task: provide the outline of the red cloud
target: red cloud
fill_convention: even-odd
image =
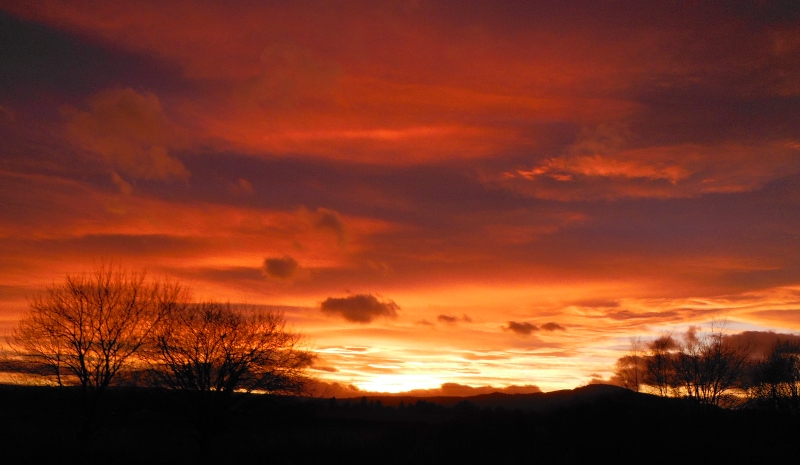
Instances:
[[[68,120],[67,126],[70,136],[83,148],[101,157],[106,164],[114,171],[136,179],[187,179],[190,175],[180,160],[171,155],[170,150],[185,146],[185,140],[176,134],[177,130],[165,117],[158,97],[151,93],[140,94],[129,88],[102,91],[91,99],[89,112],[72,109],[64,110]]]

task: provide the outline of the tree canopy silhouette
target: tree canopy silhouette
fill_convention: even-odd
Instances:
[[[790,413],[795,415],[800,414],[800,345],[797,341],[783,340],[778,339],[763,359],[759,360],[751,366],[748,392],[753,402],[756,406]]]
[[[156,385],[181,392],[191,401],[201,433],[206,436],[218,421],[219,417],[230,405],[234,392],[257,392],[279,394],[301,394],[306,384],[305,369],[311,365],[313,357],[310,351],[301,346],[301,335],[286,329],[283,313],[250,306],[236,308],[228,303],[205,302],[176,308],[159,323],[147,348],[146,357],[152,365],[153,379]]]
[[[145,272],[130,272],[110,266],[101,266],[92,273],[67,276],[63,284],[54,284],[31,300],[28,312],[23,316],[9,339],[18,366],[23,367],[22,371],[60,386],[79,386],[79,434],[81,443],[85,446],[96,426],[100,401],[105,391],[127,371],[134,372],[137,353],[150,336],[153,329],[164,317],[185,303],[186,293],[180,284],[146,280]]]
[[[29,311],[20,320],[9,341],[17,357],[30,366],[33,372],[43,374],[60,386],[78,385],[85,397],[98,397],[133,360],[133,356],[149,337],[154,327],[168,314],[180,305],[185,298],[184,288],[177,284],[146,280],[144,272],[130,272],[104,265],[90,274],[68,275],[63,284],[52,286],[31,300]]]
[[[698,334],[698,328],[692,327],[678,340],[669,335],[662,336],[648,343],[644,351],[642,341],[637,339],[629,354],[618,359],[615,371],[616,378],[622,386],[637,391],[644,390],[664,396],[686,397],[700,404],[728,406],[741,402],[746,386],[751,353],[750,347],[732,344],[724,331],[724,322],[714,321],[706,334]]]

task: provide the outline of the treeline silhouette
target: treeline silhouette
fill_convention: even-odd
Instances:
[[[651,393],[666,397],[684,398],[696,405],[709,405],[732,408],[769,409],[793,415],[800,415],[800,336],[758,332],[745,332],[730,334],[724,331],[724,323],[714,322],[708,331],[702,333],[700,328],[690,327],[682,336],[664,335],[648,342],[638,338],[632,339],[629,353],[617,360],[614,379],[618,384],[634,391]]]

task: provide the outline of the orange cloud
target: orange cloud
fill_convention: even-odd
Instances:
[[[89,111],[66,109],[64,113],[68,120],[67,127],[69,135],[79,146],[101,157],[106,164],[114,171],[115,182],[121,179],[117,173],[121,173],[136,179],[187,179],[190,175],[181,161],[168,153],[172,150],[183,147],[185,143],[180,136],[176,135],[177,129],[165,117],[159,99],[152,93],[140,94],[129,88],[102,91],[91,99]],[[128,187],[120,187],[122,191],[128,190]]]
[[[567,201],[630,198],[682,198],[714,193],[732,193],[753,191],[778,178],[800,171],[797,144],[792,141],[771,141],[760,145],[728,144],[717,146],[684,145],[678,146],[624,149],[605,155],[565,155],[544,160],[532,168],[506,172],[495,178],[487,178],[486,182],[539,198]]]
[[[346,2],[333,7],[323,1],[301,9],[287,4],[232,5],[228,2],[206,2],[202,8],[183,0],[140,2],[136,8],[110,2],[82,1],[78,6],[46,1],[5,6],[15,14],[92,37],[98,41],[174,64],[195,90],[170,99],[171,110],[193,137],[223,150],[236,149],[258,156],[279,153],[289,157],[299,154],[379,164],[411,164],[469,158],[499,158],[511,153],[529,153],[547,149],[549,123],[589,126],[638,121],[648,110],[648,91],[666,91],[704,83],[710,86],[731,86],[728,95],[761,95],[792,94],[793,72],[778,65],[797,48],[792,32],[774,25],[763,30],[747,30],[737,18],[721,14],[708,17],[713,25],[690,33],[669,21],[653,23],[648,12],[585,8],[566,10],[519,6],[514,16],[476,6],[451,11],[452,4],[436,2],[413,5]],[[542,168],[565,181],[569,175],[632,177],[674,183],[684,180],[693,167],[669,162],[661,164],[586,153],[587,159],[571,160],[562,175],[540,163],[517,170],[528,173]],[[148,153],[154,167],[135,170],[148,176],[182,174],[154,144]],[[610,196],[671,196],[669,186],[631,186]],[[632,18],[610,35],[604,32],[601,18],[614,11],[613,18]],[[569,198],[559,186],[554,193],[538,188],[544,197]],[[721,55],[719,69],[702,58],[712,52]],[[742,37],[751,47],[738,49],[729,37]],[[105,153],[110,150],[94,139],[88,144]],[[742,79],[737,75],[764,74],[763,79]],[[116,153],[133,150],[114,143]],[[750,87],[736,88],[739,81],[748,81]]]
[[[538,47],[519,47],[512,53],[489,35],[475,35],[470,27],[454,30],[454,36],[443,35],[438,24],[427,21],[425,8],[395,11],[396,5],[344,5],[333,11],[324,3],[302,11],[276,4],[241,7],[211,2],[201,9],[188,2],[172,1],[165,10],[163,2],[144,3],[135,9],[101,2],[88,2],[82,7],[69,7],[53,2],[13,7],[17,14],[98,36],[102,40],[179,65],[187,79],[220,83],[214,91],[204,85],[202,95],[172,99],[173,111],[194,137],[224,149],[233,148],[251,153],[309,154],[323,157],[383,164],[404,164],[468,158],[496,157],[512,150],[531,150],[541,145],[539,123],[568,121],[589,124],[630,115],[638,105],[626,99],[592,93],[581,97],[551,90],[582,88],[590,81],[617,79],[607,75],[610,66],[577,65],[560,57],[576,53],[566,45],[559,53],[542,53]],[[333,17],[349,35],[334,34],[328,27]],[[538,33],[519,38],[532,44],[549,39]],[[153,151],[150,157],[163,160],[164,151]],[[94,141],[91,145],[105,153],[109,151]],[[174,25],[174,17],[182,17],[180,26]],[[617,56],[599,52],[595,56]],[[175,166],[166,172],[177,174]]]
[[[42,261],[71,263],[64,271],[85,268],[93,261],[113,256],[134,266],[179,269],[198,267],[250,267],[257,282],[264,256],[280,256],[291,250],[293,260],[301,261],[307,269],[349,267],[354,251],[358,251],[364,238],[390,224],[369,219],[342,215],[331,209],[310,210],[303,208],[292,210],[263,209],[197,202],[177,203],[137,195],[120,195],[95,189],[83,183],[42,175],[25,175],[0,171],[0,194],[8,207],[23,212],[12,221],[0,221],[0,237],[6,259],[34,266]],[[340,242],[346,229],[348,240],[345,245]]]
[[[543,164],[530,170],[517,170],[519,175],[533,181],[538,176],[547,176],[558,181],[572,181],[575,175],[579,175],[591,177],[619,177],[632,179],[643,178],[654,180],[664,179],[675,185],[680,180],[688,176],[685,170],[679,166],[670,166],[662,167],[649,165],[633,161],[624,161],[605,158],[599,155],[576,157],[570,160],[553,158],[545,160]]]

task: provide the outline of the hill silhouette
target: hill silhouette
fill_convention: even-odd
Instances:
[[[69,391],[32,386],[0,386],[0,434],[4,461],[11,463],[181,463],[369,464],[508,463],[680,463],[796,460],[800,455],[797,439],[800,428],[798,418],[764,411],[703,408],[680,399],[666,399],[605,385],[591,385],[577,389],[533,394],[487,394],[470,397],[422,397],[371,396],[344,399],[242,395],[240,407],[224,419],[215,438],[200,444],[174,393],[142,388],[119,388],[108,391],[101,423],[89,443],[79,443],[74,428],[75,405],[70,404]]]
[[[480,408],[497,408],[537,412],[547,412],[583,403],[590,403],[606,398],[632,401],[637,397],[642,401],[649,399],[657,403],[660,398],[646,394],[635,393],[629,390],[617,386],[604,384],[593,384],[573,389],[525,394],[511,394],[498,392],[471,396],[429,396],[431,397],[392,395],[370,395],[344,398],[340,400],[347,402],[364,398],[369,402],[379,402],[383,405],[397,407],[402,403],[406,405],[422,401],[448,407],[454,407],[468,403]]]

